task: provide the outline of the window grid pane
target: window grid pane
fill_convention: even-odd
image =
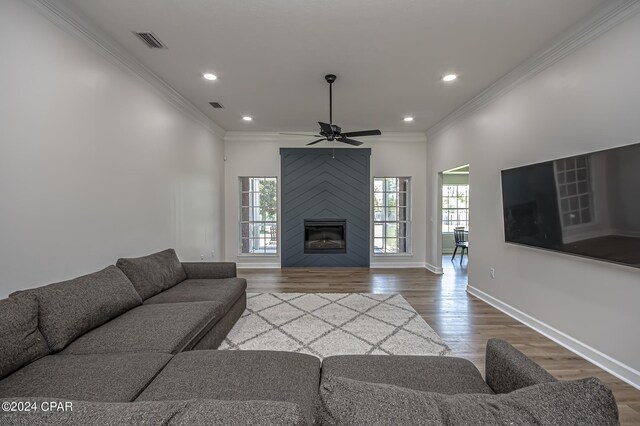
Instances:
[[[410,236],[410,196],[410,177],[381,177],[374,178],[373,191],[374,206],[373,211],[374,230],[373,239],[373,254],[393,254],[409,252],[410,248],[409,240]]]
[[[277,254],[278,249],[277,232],[277,177],[240,177],[240,253],[245,254]]]
[[[563,226],[566,227],[584,224],[592,222],[591,205],[591,194],[589,184],[589,164],[587,156],[578,156],[570,158],[555,161],[556,178],[556,182]]]
[[[452,233],[456,227],[464,227],[467,231],[469,228],[469,185],[443,185],[442,192],[442,231],[446,233]]]

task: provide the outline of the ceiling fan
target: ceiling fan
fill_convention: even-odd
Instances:
[[[337,77],[333,74],[329,74],[325,76],[325,80],[329,83],[330,107],[330,123],[318,122],[320,129],[319,134],[309,135],[311,134],[295,133],[279,133],[283,135],[294,135],[311,136],[321,138],[306,144],[309,145],[313,145],[325,140],[330,141],[336,141],[346,143],[355,146],[359,146],[364,143],[350,138],[357,137],[381,135],[381,130],[371,130],[348,132],[343,133],[341,128],[332,122],[332,85],[335,81]]]

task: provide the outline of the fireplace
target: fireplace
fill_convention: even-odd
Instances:
[[[304,253],[346,253],[346,220],[304,220]]]

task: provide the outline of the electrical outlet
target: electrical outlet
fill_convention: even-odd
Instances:
[[[211,258],[213,259],[215,256],[215,250],[211,250]]]
[[[201,254],[201,260],[204,260],[205,257],[204,254]]]
[[[495,268],[491,268],[489,269],[490,277],[493,279],[495,279]]]

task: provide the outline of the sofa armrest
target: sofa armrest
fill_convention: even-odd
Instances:
[[[214,279],[233,278],[237,276],[236,263],[234,262],[181,262],[188,279]]]
[[[537,384],[556,381],[552,375],[521,352],[504,340],[492,338],[487,341],[485,370],[486,374],[486,382],[497,394],[510,392],[518,389]]]

